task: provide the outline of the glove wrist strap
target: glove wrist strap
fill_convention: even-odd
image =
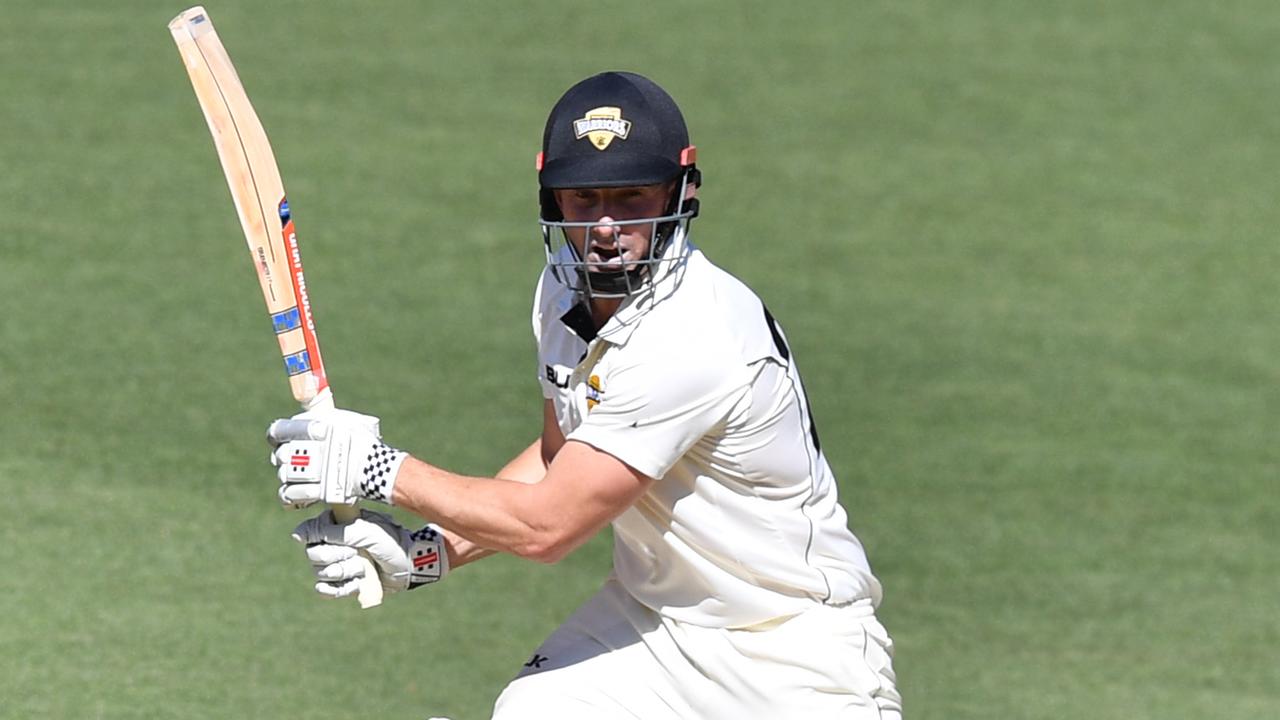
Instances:
[[[372,447],[361,470],[357,491],[361,497],[391,505],[396,478],[400,468],[408,454],[402,451],[377,441]]]
[[[429,524],[410,534],[410,542],[407,553],[412,566],[409,583],[409,589],[436,582],[443,578],[448,571],[448,558],[441,529],[437,526]]]

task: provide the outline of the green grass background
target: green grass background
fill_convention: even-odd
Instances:
[[[1280,448],[1280,305],[1277,301],[1280,139],[1280,6],[1257,1],[871,2],[240,2],[208,5],[274,143],[301,235],[326,359],[340,404],[382,416],[388,440],[460,472],[491,472],[533,438],[540,417],[527,309],[540,264],[533,165],[545,112],[568,84],[603,68],[637,69],[664,84],[685,108],[706,176],[699,244],[765,296],[795,345],[845,504],[887,590],[880,614],[897,641],[899,680],[910,718],[1280,718]],[[479,718],[539,640],[598,585],[608,566],[608,537],[598,538],[556,567],[496,558],[369,613],[312,599],[305,562],[287,534],[300,517],[277,509],[261,431],[292,407],[214,149],[165,26],[180,3],[7,0],[0,9],[0,405],[0,718]]]

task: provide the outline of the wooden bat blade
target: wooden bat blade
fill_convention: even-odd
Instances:
[[[169,24],[212,136],[258,276],[295,399],[307,408],[329,387],[319,349],[295,229],[281,178],[269,140],[207,13],[199,5],[181,13]]]
[[[318,347],[296,233],[277,164],[265,132],[204,7],[195,6],[177,15],[168,26],[180,53],[211,134],[247,241],[295,399],[307,410],[333,409],[333,400]],[[381,603],[383,591],[376,567],[366,555],[362,555],[364,575],[359,588],[359,602],[364,609]],[[340,523],[349,523],[360,515],[356,506],[332,506],[333,516]]]

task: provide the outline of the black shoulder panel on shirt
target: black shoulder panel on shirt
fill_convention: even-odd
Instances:
[[[790,351],[778,328],[776,321],[769,311],[767,307],[762,304],[765,320],[773,338],[776,347],[780,355],[784,361],[789,361]]]
[[[597,332],[589,310],[585,304],[577,303],[559,319],[584,341],[589,343],[597,337]]]

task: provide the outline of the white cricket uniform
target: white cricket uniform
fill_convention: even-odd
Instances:
[[[901,710],[891,665],[892,643],[873,615],[882,593],[859,541],[848,528],[786,338],[757,296],[692,246],[685,262],[640,293],[629,298],[597,334],[580,297],[544,270],[535,299],[533,317],[544,396],[552,401],[565,439],[587,443],[655,479],[647,493],[613,521],[614,571],[604,588],[551,636],[497,701],[494,720],[545,718],[897,718]]]

